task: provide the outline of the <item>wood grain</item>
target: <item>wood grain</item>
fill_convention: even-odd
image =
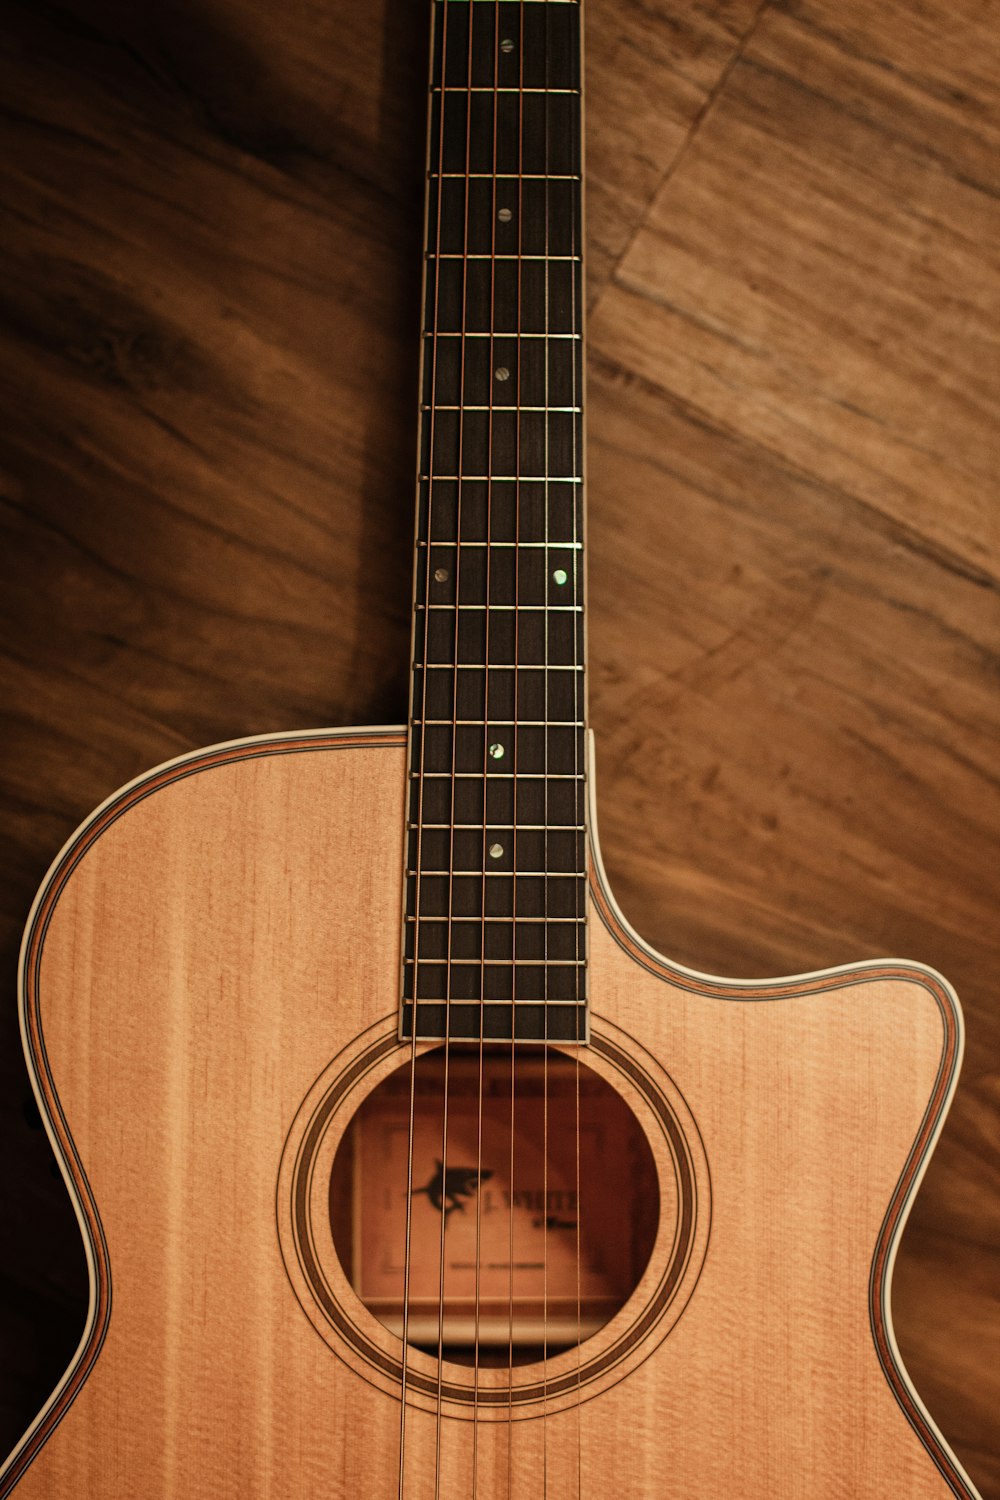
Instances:
[[[109,1291],[87,1344],[98,1356],[15,1488],[19,1500],[185,1495],[293,1500],[396,1491],[400,1472],[398,1341],[354,1296],[328,1241],[331,1162],[359,1100],[412,1054],[397,1038],[398,956],[390,916],[401,907],[402,871],[393,867],[405,797],[404,740],[376,733],[238,744],[145,777],[97,816],[59,862],[31,921],[24,1014],[36,1073],[64,1155],[86,1164],[70,1174],[86,1205],[97,1282]],[[928,1427],[895,1360],[884,1315],[884,1284],[897,1225],[953,1084],[959,1041],[954,1003],[933,977],[898,965],[858,967],[779,985],[743,986],[672,971],[621,928],[600,875],[591,888],[592,1043],[586,1064],[616,1082],[648,1138],[661,1186],[658,1238],[632,1299],[582,1347],[516,1370],[517,1420],[511,1421],[506,1369],[478,1372],[479,1422],[468,1421],[473,1372],[415,1350],[410,1363],[401,1491],[412,1500],[597,1495],[613,1484],[624,1500],[647,1500],[668,1461],[671,1486],[696,1500],[728,1494],[796,1500],[820,1493],[922,1500],[973,1495]],[[316,1303],[308,1296],[307,1241],[323,1263]]]
[[[903,1245],[895,1284],[900,1340],[919,1387],[985,1495],[1000,1494],[1000,1298],[1000,1021],[997,1007],[998,513],[992,463],[997,419],[997,47],[992,17],[978,5],[821,3],[626,6],[589,0],[591,683],[605,861],[628,917],[664,952],[705,969],[762,975],[893,952],[931,962],[956,982],[969,1018],[965,1081]],[[4,6],[0,385],[3,391],[3,944],[5,970],[0,1405],[13,1440],[64,1365],[83,1317],[76,1232],[28,1103],[12,1005],[16,943],[32,894],[59,842],[109,790],[168,755],[232,735],[321,724],[398,721],[405,715],[425,18],[382,3],[272,6],[189,0],[145,13],[116,0]]]

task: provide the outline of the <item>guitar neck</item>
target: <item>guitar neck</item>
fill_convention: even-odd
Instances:
[[[411,711],[402,1034],[422,1039],[578,1041],[586,1035],[583,393],[582,89],[579,0],[436,0],[431,55]]]

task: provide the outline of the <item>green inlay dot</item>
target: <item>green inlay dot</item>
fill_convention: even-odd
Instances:
[[[568,579],[568,573],[562,569],[555,569],[552,575],[553,581],[560,586],[565,585]]]
[[[498,760],[504,757],[504,748],[502,744],[495,742],[489,745],[489,755],[494,759]]]

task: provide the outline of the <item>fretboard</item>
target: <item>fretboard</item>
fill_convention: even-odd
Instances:
[[[586,812],[583,523],[583,333],[580,12],[579,0],[436,0],[432,46],[409,769],[402,1034],[422,1039],[576,1041],[586,1036]]]

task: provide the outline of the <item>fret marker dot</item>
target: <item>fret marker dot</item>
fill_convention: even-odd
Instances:
[[[500,843],[493,843],[490,847],[489,851],[490,855],[493,859],[497,859],[501,858],[504,852],[503,847]]]
[[[496,760],[502,759],[504,754],[504,748],[501,743],[496,742],[489,744],[489,753],[490,757]]]
[[[496,379],[501,382],[505,382],[509,377],[509,368],[501,366],[496,368],[495,373]]]
[[[447,569],[440,567],[435,570],[434,575],[435,581],[442,583],[447,581],[449,576]]]
[[[512,218],[512,211],[508,208],[501,208],[498,212],[498,219],[503,223],[509,222]]]
[[[514,41],[508,38],[506,38],[501,41],[500,48],[503,53],[508,54],[514,50]]]
[[[554,583],[560,586],[565,585],[568,579],[568,575],[566,571],[562,569],[555,569],[552,575]]]

